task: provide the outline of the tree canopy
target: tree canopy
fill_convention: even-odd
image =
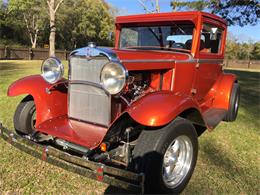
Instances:
[[[89,0],[79,1],[71,0],[67,0],[61,7],[61,9],[58,15],[57,29],[58,33],[57,40],[60,45],[64,48],[69,48],[85,46],[88,42],[93,41],[97,42],[100,45],[107,45],[112,43],[108,39],[109,32],[114,30],[114,16],[111,14],[109,5],[102,0],[95,0],[97,1]]]
[[[260,42],[256,42],[254,43],[251,41],[250,41],[246,43],[244,42],[245,43],[238,42],[238,40],[234,35],[230,34],[229,33],[226,44],[225,56],[227,59],[231,59],[250,60],[260,60]]]
[[[113,8],[103,0],[64,0],[56,14],[56,47],[59,49],[65,49],[70,50],[76,47],[84,46],[90,41],[95,41],[100,45],[110,45],[112,44],[108,37],[109,32],[114,30],[114,21]],[[0,44],[6,44],[25,45],[33,47],[43,47],[43,45],[49,43],[50,25],[48,7],[46,0],[9,0],[8,4],[4,5],[0,0]]]
[[[259,20],[260,16],[260,5],[259,0],[191,0],[181,0],[183,1],[178,0],[174,0],[170,3],[174,11],[183,10],[192,10],[205,11],[220,15],[222,17],[227,20],[228,24],[231,25],[238,25],[243,26],[249,24],[255,25]]]
[[[56,48],[70,50],[84,46],[89,42],[94,41],[99,45],[112,45],[112,43],[108,38],[108,33],[114,30],[114,25],[115,9],[106,3],[105,0],[64,0],[60,6],[56,14]],[[46,0],[9,0],[8,4],[2,3],[7,1],[0,0],[0,45],[31,46],[43,47],[44,45],[49,43],[50,25],[48,7]],[[259,21],[259,3],[255,0],[202,0],[172,0],[172,6],[174,11],[185,10],[202,10],[220,15],[228,20],[230,25],[240,24],[238,25],[254,24]],[[226,57],[230,59],[260,59],[260,43],[241,43],[234,37],[228,38],[226,50]],[[37,40],[35,43],[35,36]]]

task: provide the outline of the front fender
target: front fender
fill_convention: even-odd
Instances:
[[[137,122],[143,125],[148,126],[162,126],[167,124],[177,117],[179,114],[188,109],[193,108],[200,110],[196,102],[189,96],[171,92],[167,91],[162,91],[158,92],[152,93],[141,98],[137,101],[132,104],[130,108],[127,109],[128,114]]]
[[[36,108],[36,128],[43,122],[50,119],[67,114],[67,88],[63,85],[58,85],[53,87],[43,79],[41,75],[33,75],[21,79],[16,81],[9,86],[7,94],[9,97],[25,94],[31,95],[34,99],[35,104]],[[46,93],[46,89],[51,89],[50,93]]]

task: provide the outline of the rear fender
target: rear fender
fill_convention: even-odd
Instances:
[[[220,80],[219,78],[220,82],[218,85],[216,89],[215,96],[214,100],[213,105],[214,108],[218,108],[227,110],[229,109],[230,95],[231,97],[232,88],[234,83],[237,82],[237,78],[236,75],[232,74],[222,74]]]
[[[41,75],[32,75],[34,76],[29,76],[16,81],[9,86],[8,90],[7,95],[11,97],[26,94],[28,94],[32,96],[34,100],[36,108],[36,128],[43,122],[50,119],[67,114],[67,91],[66,87],[62,84],[53,87],[44,80]],[[51,89],[49,94],[46,89]]]
[[[193,108],[200,111],[200,110],[196,102],[190,97],[186,95],[182,95],[180,94],[167,91],[159,91],[161,92],[156,92],[145,96],[141,98],[137,101],[132,104],[130,108],[128,108],[126,112],[130,115],[132,119],[141,124],[147,126],[153,127],[166,125],[176,118],[179,115],[186,110]]]

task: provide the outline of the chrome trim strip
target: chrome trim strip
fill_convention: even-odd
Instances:
[[[174,50],[175,51],[171,50],[147,50],[135,49],[121,48],[118,50],[123,51],[130,51],[141,52],[145,52],[149,51],[153,52],[166,53],[170,53],[175,54],[175,53],[179,54],[186,55],[190,58],[192,58],[192,55],[189,53],[182,52]]]
[[[223,63],[224,59],[200,59],[192,58],[190,59],[185,60],[181,60],[165,59],[166,60],[158,59],[153,59],[155,60],[148,59],[132,60],[120,60],[121,63],[141,63],[158,62],[168,62],[185,63]]]
[[[224,59],[197,59],[197,62],[200,63],[223,63]]]
[[[177,60],[167,59],[164,60],[160,59],[156,59],[152,60],[148,59],[143,59],[145,60],[120,60],[121,63],[139,63],[154,62],[174,62]]]
[[[100,84],[87,81],[75,80],[71,80],[70,79],[69,84],[81,84],[93,86],[98,88],[104,90],[107,96],[111,96],[109,92]]]
[[[85,120],[78,119],[68,116],[68,119],[73,120],[79,122],[87,123],[91,125],[96,125],[104,128],[108,128],[110,126],[108,125],[101,124],[93,122],[92,122]],[[110,116],[110,120],[111,122],[111,118]]]
[[[111,48],[101,47],[95,47],[97,48],[89,47],[85,47],[83,48],[82,48],[75,50],[70,53],[70,57],[73,56],[81,56],[86,58],[87,59],[92,59],[94,57],[103,56],[107,57],[110,61],[115,62],[119,62],[119,60],[116,54]]]

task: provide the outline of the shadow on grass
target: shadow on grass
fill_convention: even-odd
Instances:
[[[131,191],[122,189],[112,186],[108,186],[105,191],[104,194],[108,194],[106,195],[113,194],[138,194],[135,192]]]
[[[0,66],[0,73],[2,71],[6,71],[10,70],[17,69],[18,64],[5,62],[6,63],[1,63]]]
[[[254,120],[253,121],[256,127],[259,127],[259,123],[258,121],[260,117],[260,111],[259,113],[260,107],[260,72],[250,72],[234,70],[225,70],[225,72],[230,73],[236,74],[238,77],[238,83],[240,84],[241,90],[241,96],[240,101],[241,107],[245,108],[246,114],[252,116]]]
[[[245,192],[252,188],[247,180],[248,175],[246,174],[247,172],[243,167],[239,166],[237,162],[233,161],[228,155],[228,154],[219,148],[217,143],[215,141],[211,140],[205,140],[203,143],[203,147],[200,148],[203,153],[204,157],[203,158],[209,160],[211,164],[215,165],[219,169],[223,170],[223,172],[225,175],[225,177],[237,184],[236,187],[240,190],[237,190],[241,192]],[[236,177],[243,178],[243,185],[242,187],[240,179]]]
[[[37,62],[35,61],[31,61],[29,62],[28,60],[28,63],[21,64],[21,62],[19,61],[1,61],[0,59],[0,72],[14,70],[19,69],[23,70],[24,69],[30,69],[33,67],[27,66],[31,64],[29,63],[33,63],[33,66],[37,64]]]

